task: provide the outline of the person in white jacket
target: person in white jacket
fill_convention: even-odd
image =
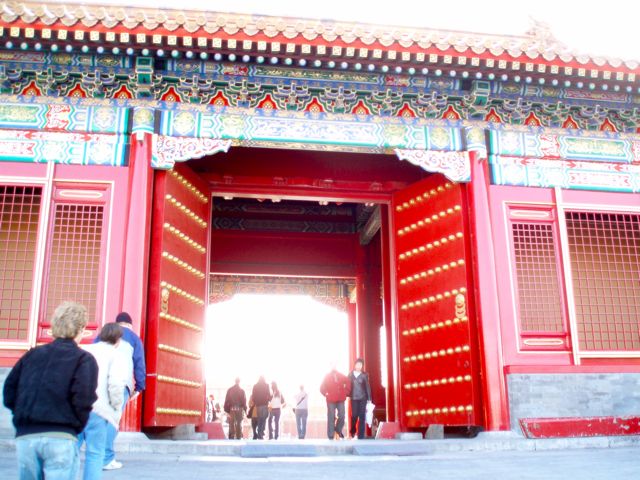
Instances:
[[[127,368],[116,349],[123,335],[122,328],[115,323],[109,323],[104,325],[99,335],[99,342],[84,346],[85,350],[92,354],[95,358],[99,366],[97,393],[98,398],[93,405],[89,420],[79,440],[81,444],[86,441],[86,450],[83,480],[99,480],[102,476],[103,461],[105,449],[108,425],[113,425],[117,430],[120,420],[124,398],[123,393],[126,375],[122,373]]]

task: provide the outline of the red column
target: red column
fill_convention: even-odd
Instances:
[[[151,168],[151,135],[146,133],[138,137],[133,135],[129,161],[128,215],[125,242],[125,249],[123,271],[121,310],[129,313],[133,320],[133,329],[144,339],[146,319],[146,306],[148,279],[148,263],[150,243],[150,232],[153,172]],[[139,395],[134,401],[130,402],[123,416],[121,427],[122,431],[139,431],[141,427],[141,399]]]
[[[356,274],[356,324],[355,355],[350,360],[352,366],[356,358],[363,356],[364,352],[363,344],[364,340],[364,335],[367,319],[369,315],[367,297],[367,292],[368,288],[367,281],[366,253],[362,245],[358,245],[356,255],[357,259]]]
[[[385,332],[386,348],[387,377],[386,382],[386,401],[387,421],[391,422],[396,420],[397,405],[396,400],[396,375],[393,320],[392,316],[391,283],[391,267],[392,263],[391,250],[389,239],[390,232],[389,227],[389,208],[385,205],[381,205],[381,226],[380,230],[381,238],[382,287],[383,289],[383,323]]]
[[[470,196],[471,229],[473,234],[474,266],[478,319],[478,329],[483,371],[483,391],[487,430],[506,430],[510,429],[509,420],[508,403],[502,353],[502,339],[499,316],[495,254],[491,224],[489,196],[488,163],[480,159],[475,152],[470,152],[472,179],[469,190]]]
[[[345,366],[347,369],[350,368],[353,361],[357,356],[357,307],[356,303],[351,303],[349,300],[347,304],[348,323],[349,333],[348,331],[349,351],[349,365]],[[342,364],[337,366],[339,369],[343,368]]]

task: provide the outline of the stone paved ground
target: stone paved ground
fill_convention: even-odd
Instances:
[[[359,479],[374,480],[392,479],[413,480],[485,479],[498,480],[558,479],[565,480],[615,480],[640,479],[640,451],[636,448],[616,448],[612,449],[585,449],[523,452],[519,451],[473,452],[452,453],[418,457],[357,457],[351,456],[306,458],[246,459],[223,457],[202,457],[152,454],[140,455],[127,454],[119,457],[125,464],[123,470],[104,472],[103,480],[125,480],[169,479],[188,480],[213,479],[217,480],[288,479],[305,480],[328,479],[355,480]],[[16,480],[15,453],[3,449],[0,453],[0,480]]]

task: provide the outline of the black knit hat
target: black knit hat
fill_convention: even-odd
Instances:
[[[118,323],[127,323],[132,324],[132,319],[130,315],[126,312],[121,312],[116,316],[116,320],[114,320]]]

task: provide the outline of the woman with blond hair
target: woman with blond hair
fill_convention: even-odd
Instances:
[[[51,320],[52,342],[29,350],[17,363],[8,375],[4,385],[4,405],[13,412],[13,422],[16,429],[16,446],[20,480],[42,479],[75,480],[79,466],[78,457],[77,435],[82,432],[89,418],[92,406],[97,397],[96,393],[98,366],[93,356],[79,347],[87,321],[86,307],[73,302],[64,302],[56,308]]]

